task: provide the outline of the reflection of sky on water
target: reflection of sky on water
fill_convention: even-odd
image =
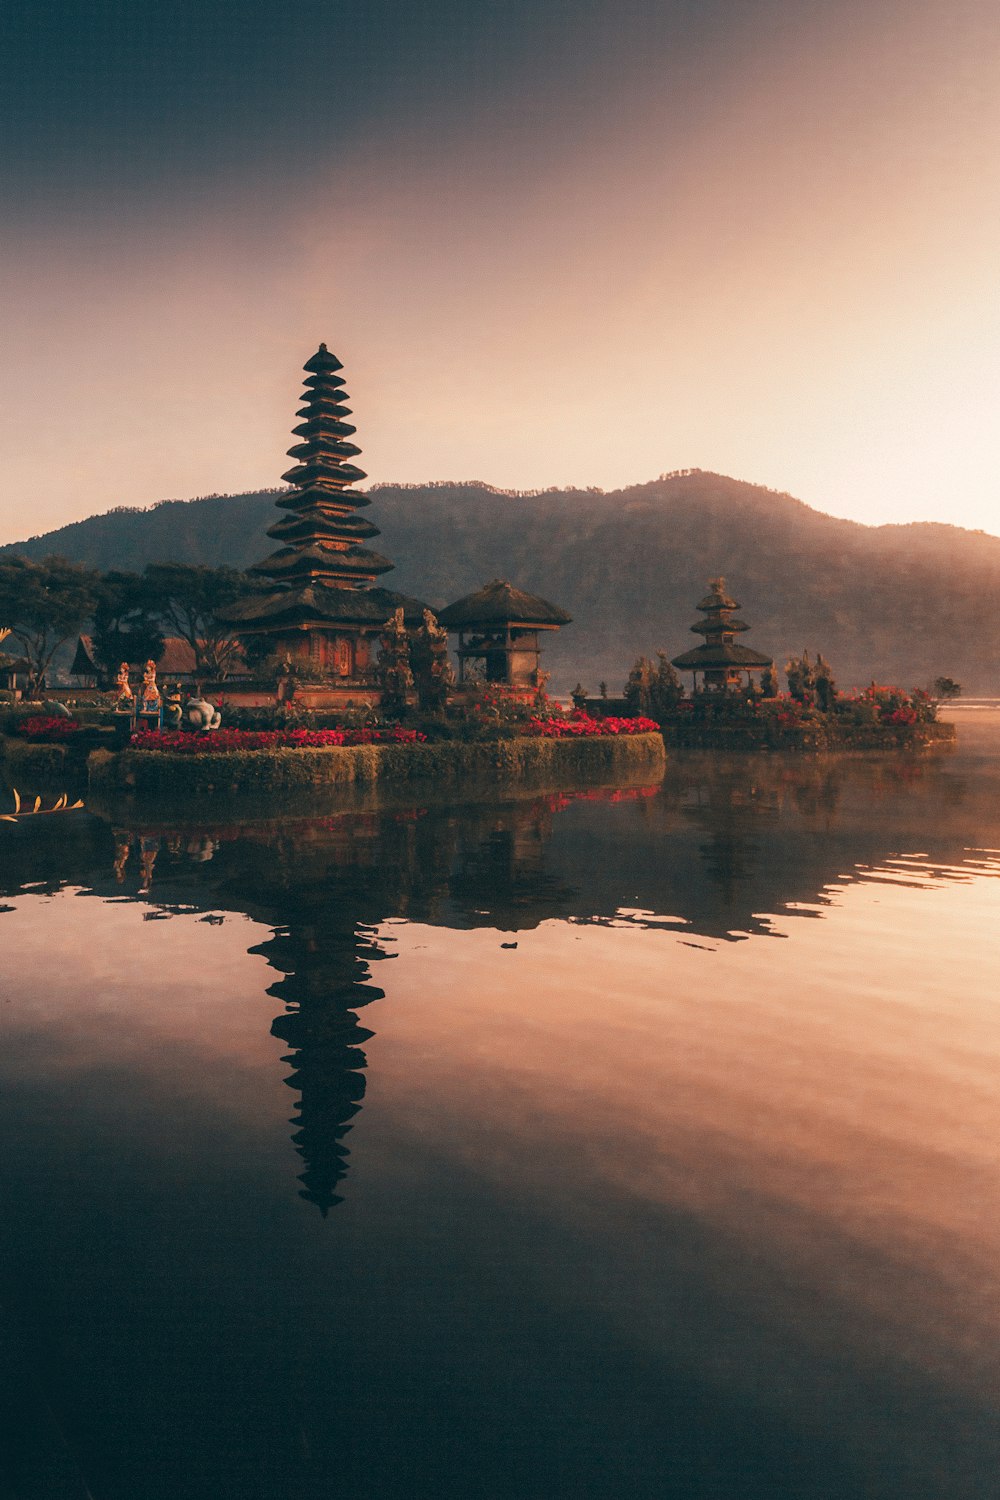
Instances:
[[[3,845],[1,930],[18,956],[5,1021],[2,1103],[7,1247],[46,1331],[45,1378],[95,1493],[112,1500],[229,1494],[260,1500],[351,1494],[696,1497],[719,1499],[986,1500],[996,1471],[998,1039],[995,1006],[1000,804],[992,771],[960,761],[712,764],[690,758],[647,795],[542,797],[491,807],[367,810],[292,823],[77,820]]]

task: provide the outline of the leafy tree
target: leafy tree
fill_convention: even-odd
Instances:
[[[242,652],[232,626],[217,618],[220,611],[257,589],[245,575],[227,567],[213,568],[172,563],[148,564],[142,578],[149,590],[149,599],[158,619],[172,632],[186,640],[194,653],[196,674],[224,679]]]
[[[454,675],[448,657],[448,635],[430,610],[423,610],[422,625],[410,636],[410,662],[413,680],[417,689],[419,704],[422,710],[433,713],[443,711],[447,702],[448,691],[454,685]]]
[[[629,712],[634,715],[645,715],[649,712],[651,685],[654,673],[651,662],[645,656],[641,656],[634,662],[623,690],[623,696]]]
[[[588,694],[587,690],[582,684],[578,682],[572,691],[570,696],[576,710],[585,710]]]
[[[404,621],[403,609],[399,607],[390,617],[383,628],[380,652],[376,668],[377,679],[382,692],[382,707],[388,715],[398,717],[404,713],[407,705],[407,696],[414,683],[410,662],[410,640]]]
[[[934,680],[933,687],[934,695],[943,700],[953,700],[961,695],[962,688],[960,683],[947,676],[939,676]]]
[[[761,691],[764,698],[776,698],[779,693],[779,680],[773,664],[766,667],[761,674]]]
[[[274,639],[266,634],[248,634],[241,639],[243,656],[248,668],[261,680],[270,680],[282,675],[292,675],[283,673],[285,655],[275,651]]]
[[[661,722],[671,715],[683,695],[683,690],[679,679],[664,652],[659,651],[656,665],[646,656],[638,657],[631,670],[623,694],[630,714],[650,716]]]
[[[800,657],[792,657],[786,663],[785,669],[789,692],[792,698],[804,704],[812,704],[815,685],[815,668],[809,657],[808,651],[804,651]]]
[[[43,686],[45,675],[58,648],[78,633],[91,616],[99,598],[100,576],[96,571],[53,556],[37,562],[15,555],[0,560],[0,618],[10,640],[16,641],[29,664],[26,696],[34,698]]]
[[[12,672],[15,668],[17,659],[0,649],[0,673]],[[2,647],[3,642],[9,638],[11,633],[9,628],[0,626],[0,647]],[[4,696],[0,693],[0,697]]]
[[[103,576],[93,619],[94,654],[104,676],[113,676],[122,660],[134,666],[149,659],[157,660],[163,651],[164,639],[157,616],[157,600],[147,580],[137,574],[113,571]]]
[[[826,713],[832,709],[836,701],[837,695],[837,690],[831,667],[822,654],[818,652],[814,672],[814,686],[817,706],[821,712]]]
[[[680,700],[683,696],[683,688],[677,673],[663,651],[657,651],[657,662],[650,685],[649,710],[651,717],[662,722],[675,711]]]

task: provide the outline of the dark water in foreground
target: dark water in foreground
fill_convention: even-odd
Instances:
[[[1000,728],[963,723],[960,754],[930,761],[675,760],[662,788],[531,798],[493,806],[365,811],[287,822],[83,817],[0,834],[3,1383],[13,1495],[121,1500],[311,1500],[315,1497],[607,1497],[972,1500],[998,1493],[1000,1387],[1000,1144]]]

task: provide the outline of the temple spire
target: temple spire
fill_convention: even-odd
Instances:
[[[333,690],[344,689],[344,702],[357,702],[357,689],[376,699],[372,647],[387,618],[402,607],[408,624],[418,624],[424,604],[375,585],[394,564],[365,544],[379,535],[378,528],[357,512],[371,504],[367,496],[352,487],[367,476],[354,462],[360,454],[340,360],[322,343],[305,364],[304,390],[289,455],[294,465],[282,476],[291,488],[275,501],[280,515],[266,533],[280,546],[248,571],[261,581],[261,593],[245,596],[219,614],[243,637],[268,637],[273,664],[288,662]]]
[[[381,555],[358,544],[378,534],[378,529],[352,512],[369,503],[367,497],[352,490],[351,485],[367,476],[351,461],[360,454],[360,448],[350,440],[357,429],[343,419],[351,414],[340,361],[323,344],[305,364],[306,386],[294,435],[300,439],[287,452],[297,463],[282,476],[294,489],[277,504],[290,513],[271,527],[267,535],[285,544],[250,571],[279,583],[318,584],[355,588],[371,584],[379,574],[389,571],[393,565]]]

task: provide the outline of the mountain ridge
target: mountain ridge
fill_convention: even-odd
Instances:
[[[580,680],[593,691],[603,678],[614,694],[635,655],[663,649],[672,656],[687,648],[695,603],[709,576],[727,575],[753,629],[749,642],[782,662],[790,651],[822,649],[843,685],[865,683],[875,676],[908,686],[950,674],[978,693],[1000,691],[1000,537],[939,522],[889,523],[875,526],[828,515],[785,493],[705,471],[685,470],[617,490],[504,491],[476,481],[371,486],[371,515],[396,566],[388,585],[440,607],[498,575],[567,608],[575,622],[547,645],[544,659],[559,689]],[[37,558],[53,552],[94,567],[139,570],[148,562],[170,560],[246,567],[270,550],[264,532],[274,519],[274,501],[283,490],[274,489],[160,502],[146,509],[118,508],[0,549]]]

